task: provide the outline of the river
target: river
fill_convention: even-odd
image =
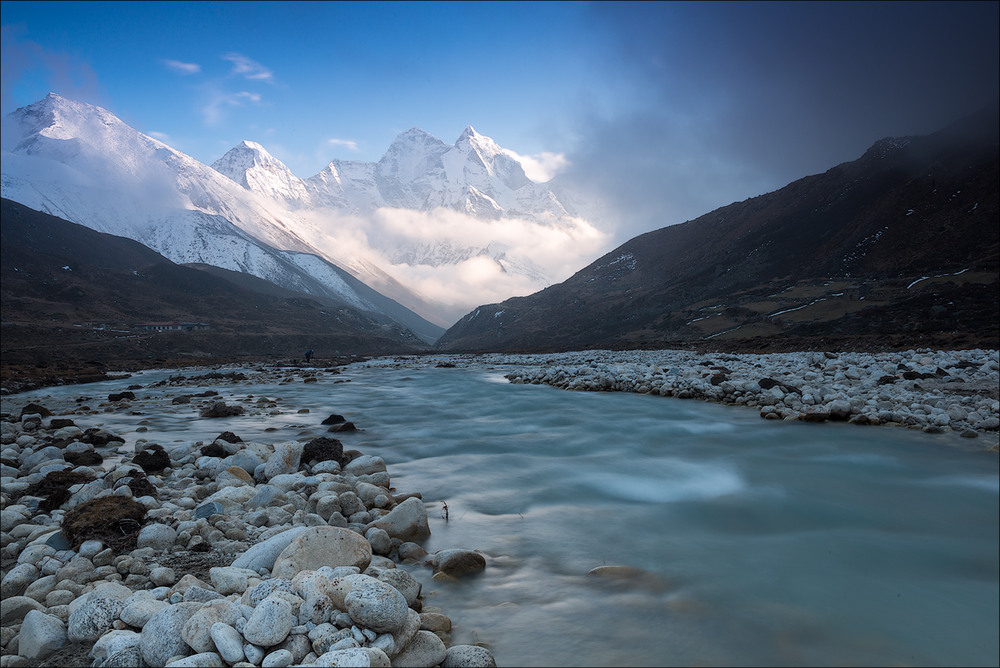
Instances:
[[[383,457],[398,492],[421,491],[433,531],[425,548],[474,547],[489,556],[485,573],[453,583],[432,582],[426,569],[407,567],[425,583],[425,605],[438,607],[455,621],[454,642],[484,642],[492,649],[499,665],[997,665],[1000,660],[1000,479],[997,456],[975,441],[896,428],[764,421],[751,409],[637,394],[567,392],[546,386],[509,384],[503,366],[460,368],[377,368],[358,363],[314,383],[205,385],[229,400],[266,397],[276,402],[275,414],[210,420],[197,418],[192,408],[154,400],[174,388],[137,389],[136,416],[121,412],[79,417],[81,427],[99,422],[128,436],[162,442],[208,440],[227,428],[248,440],[282,441],[322,435],[321,418],[339,412],[363,430],[338,436],[346,446]],[[132,383],[148,384],[169,374],[159,370],[116,382],[41,390],[15,399],[58,402],[82,395],[96,398]],[[589,570],[605,565],[628,565],[645,573],[629,580],[587,576]],[[165,410],[147,411],[142,406],[165,405]]]

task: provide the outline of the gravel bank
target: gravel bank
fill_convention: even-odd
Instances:
[[[986,447],[996,448],[1000,426],[1000,354],[995,350],[937,351],[922,349],[897,352],[865,353],[810,352],[759,354],[700,353],[684,351],[588,351],[532,355],[484,354],[371,360],[367,365],[395,365],[411,363],[426,365],[463,366],[483,365],[511,369],[505,374],[512,383],[546,384],[568,390],[589,391],[627,391],[745,406],[758,411],[762,418],[813,421],[845,421],[860,425],[887,425],[919,429],[933,434],[950,430],[970,438],[981,437]]]

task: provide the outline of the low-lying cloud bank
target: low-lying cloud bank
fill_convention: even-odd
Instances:
[[[429,211],[381,208],[369,215],[346,215],[334,212],[306,212],[316,236],[310,241],[332,259],[346,267],[357,266],[359,259],[376,265],[431,305],[433,312],[420,314],[444,326],[449,326],[477,306],[533,293],[551,284],[564,280],[607,250],[609,235],[582,218],[553,218],[542,223],[515,217],[483,220],[452,209],[439,208]]]

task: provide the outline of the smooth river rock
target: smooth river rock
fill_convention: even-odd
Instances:
[[[325,526],[308,527],[291,541],[274,562],[272,576],[292,579],[299,571],[316,570],[322,567],[354,566],[364,570],[371,563],[372,555],[371,545],[364,537],[348,529]]]
[[[391,659],[393,668],[429,668],[441,664],[446,658],[446,648],[444,643],[435,633],[420,629],[414,636],[404,650]]]
[[[376,668],[390,668],[392,665],[388,656],[381,649],[370,647],[358,647],[329,651],[318,657],[314,665],[327,667],[336,666],[349,666],[363,668],[369,667]]]
[[[36,610],[31,610],[26,615],[21,626],[18,645],[18,655],[33,663],[40,662],[65,644],[67,639],[66,626],[60,619],[52,615]]]
[[[442,668],[496,668],[496,664],[495,659],[490,651],[485,648],[473,645],[455,645],[447,649],[445,657],[441,664]]]
[[[142,629],[140,641],[140,650],[143,661],[153,668],[163,668],[168,660],[176,656],[185,656],[191,653],[191,649],[182,638],[182,632],[185,624],[202,606],[202,604],[181,602],[167,607],[154,614]]]
[[[247,621],[243,633],[244,638],[250,643],[262,647],[270,647],[281,643],[295,624],[296,620],[289,602],[277,596],[271,596],[260,603]]]
[[[408,609],[405,597],[391,585],[367,576],[360,576],[354,583],[353,587],[344,599],[345,607],[352,620],[361,626],[380,632],[390,632],[399,629],[407,621]]]
[[[367,530],[373,527],[384,530],[391,537],[406,542],[410,541],[417,542],[424,540],[430,536],[430,532],[426,510],[422,501],[416,498],[411,497],[399,504],[387,514],[368,524],[365,528]]]
[[[478,552],[466,549],[444,549],[434,554],[430,561],[436,572],[442,572],[453,577],[458,577],[483,571],[486,566],[486,561],[484,556]]]
[[[281,553],[294,539],[308,528],[303,526],[291,528],[254,545],[231,563],[232,567],[258,571],[262,568],[272,569],[277,558]]]

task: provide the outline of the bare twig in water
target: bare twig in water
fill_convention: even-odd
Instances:
[[[449,520],[449,511],[447,503],[444,501],[442,501],[442,511],[441,509],[442,516],[446,522]]]

